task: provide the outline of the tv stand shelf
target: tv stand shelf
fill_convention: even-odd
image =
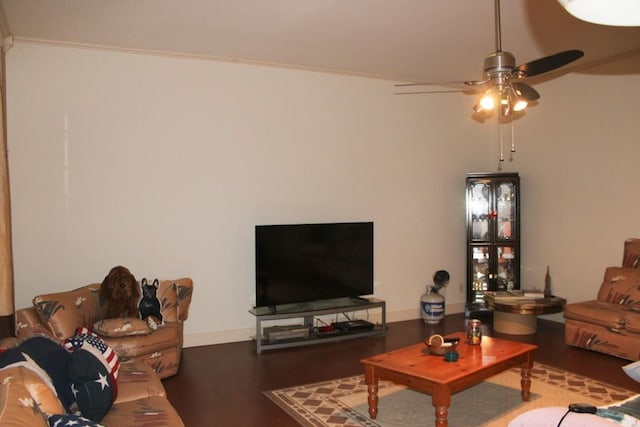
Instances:
[[[274,307],[258,307],[248,311],[256,317],[256,350],[259,355],[264,350],[316,344],[332,341],[338,341],[360,337],[384,335],[386,331],[386,302],[375,298],[340,298],[329,300],[315,301],[297,304],[290,304]],[[315,318],[319,316],[350,312],[366,311],[376,309],[381,310],[381,322],[374,324],[372,329],[338,330],[327,332],[320,332],[314,325]],[[293,319],[302,317],[304,324],[291,327],[291,338],[284,337],[271,340],[264,334],[263,323],[286,319]]]

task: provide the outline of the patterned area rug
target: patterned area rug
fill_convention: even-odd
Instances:
[[[434,425],[434,411],[430,396],[384,381],[379,382],[379,412],[376,421],[369,418],[367,400],[367,391],[363,375],[265,392],[267,396],[303,426],[324,427],[404,427]],[[503,427],[518,414],[534,408],[549,406],[562,406],[578,402],[602,406],[626,399],[636,394],[630,391],[551,367],[536,363],[532,372],[532,395],[530,401],[522,402],[520,395],[520,369],[512,369],[492,377],[477,385],[454,395],[449,410],[449,425],[458,427],[471,426]]]

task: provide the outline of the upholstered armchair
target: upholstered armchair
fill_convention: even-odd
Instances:
[[[572,346],[588,349],[635,361],[640,358],[640,286],[640,238],[629,238],[624,241],[622,267],[613,266],[606,268],[601,284],[595,299],[567,304],[564,311],[565,323],[565,343]]]
[[[132,360],[142,361],[152,367],[161,379],[177,374],[179,367],[183,343],[183,322],[187,320],[193,288],[193,282],[189,277],[175,280],[160,280],[157,295],[160,302],[163,321],[160,325],[150,325],[144,320],[133,318],[104,319],[105,306],[99,295],[101,283],[90,284],[74,290],[36,296],[33,300],[33,306],[16,311],[16,336],[20,340],[36,334],[48,335],[62,342],[73,335],[80,325],[92,330],[117,352],[121,362]]]

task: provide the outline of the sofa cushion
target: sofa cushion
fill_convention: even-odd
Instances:
[[[130,358],[149,354],[171,348],[176,348],[180,345],[181,329],[182,325],[178,322],[172,322],[159,326],[152,334],[146,335],[113,338],[111,337],[104,337],[104,341],[114,349],[121,358]]]
[[[93,331],[98,334],[105,337],[118,337],[140,335],[147,335],[152,331],[147,322],[143,320],[134,318],[117,318],[113,319],[106,319],[96,322],[93,326]]]
[[[624,307],[619,305],[600,301],[601,300],[593,300],[568,304],[565,306],[564,317],[570,319],[598,325],[611,330],[619,330],[624,328],[626,311]]]
[[[47,415],[64,412],[65,410],[57,396],[55,390],[50,382],[44,381],[41,375],[32,369],[20,365],[6,368],[0,370],[0,382],[18,382],[22,384],[29,393],[30,397],[36,402],[40,411]],[[0,425],[4,425],[1,420]]]
[[[176,411],[165,397],[152,396],[131,401],[114,404],[112,408],[102,421],[105,426],[117,426],[140,427],[152,426],[157,427],[179,427],[185,425]],[[211,425],[215,425],[215,421],[212,417]]]
[[[15,313],[15,332],[16,336],[19,341],[35,335],[48,336],[57,339],[53,333],[43,321],[36,308],[32,306],[17,310]]]
[[[42,382],[46,383],[51,389],[55,391],[64,408],[68,409],[73,402],[73,396],[69,388],[68,375],[68,363],[71,355],[57,342],[47,337],[39,336],[34,336],[24,341],[17,347],[9,349],[0,354],[0,368],[8,368],[22,366],[34,372],[40,377]]]
[[[26,426],[35,427],[49,427],[44,416],[38,408],[38,403],[32,396],[24,384],[20,381],[10,377],[4,377],[0,382],[0,425],[4,427],[22,427]]]
[[[99,295],[100,283],[89,285],[70,291],[42,295],[36,296],[33,300],[33,304],[42,320],[51,330],[57,338],[62,341],[74,335],[75,331],[78,326],[85,326],[90,328],[98,320],[104,318],[104,308],[100,302]]]
[[[120,367],[120,373],[117,381],[118,389],[118,395],[113,404],[116,404],[151,396],[167,396],[164,387],[159,377],[154,372],[154,371],[148,364],[141,361],[129,361],[131,362],[122,363]]]
[[[36,402],[38,402],[39,408],[42,412],[48,415],[57,413],[64,412],[64,409],[54,390],[51,389],[50,386],[43,382],[40,376],[28,369],[20,367],[18,368],[15,379],[22,382]]]
[[[68,365],[71,355],[61,344],[46,336],[35,336],[27,339],[22,342],[16,349],[30,357],[30,361],[46,372],[46,373],[51,380],[60,399],[65,408],[68,408],[74,400],[71,392],[69,388],[68,373]]]
[[[615,304],[619,304],[640,311],[640,269],[634,269],[618,267],[608,267],[605,271],[603,282],[600,287],[597,298],[598,300]]]

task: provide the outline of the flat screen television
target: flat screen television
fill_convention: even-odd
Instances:
[[[269,307],[274,308],[280,305],[341,298],[354,298],[373,294],[373,222],[350,222],[340,223],[269,225],[257,225],[255,229],[256,307]]]

